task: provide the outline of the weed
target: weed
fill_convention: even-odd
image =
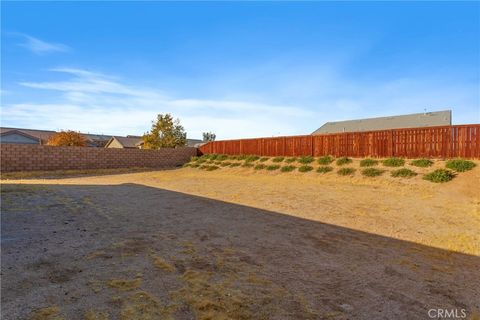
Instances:
[[[277,170],[280,168],[280,165],[270,165],[265,168],[270,171]]]
[[[245,161],[248,162],[253,162],[258,160],[259,159],[261,158],[259,156],[251,155],[250,155],[246,157]]]
[[[237,162],[233,163],[231,163],[230,167],[237,167],[241,165],[241,163]]]
[[[369,167],[378,165],[379,160],[371,159],[367,158],[360,161],[360,167]]]
[[[197,161],[199,158],[198,156],[192,156],[190,159],[191,162]]]
[[[219,167],[215,165],[209,165],[211,166],[206,166],[208,167],[204,169],[207,171],[213,171],[219,169]]]
[[[254,164],[253,164],[249,162],[244,162],[242,165],[242,167],[248,167],[246,168],[254,167]]]
[[[259,159],[260,162],[264,162],[269,160],[271,158],[267,157],[263,157]]]
[[[243,155],[238,155],[237,158],[237,160],[245,160],[247,157],[247,155],[241,154]]]
[[[285,161],[287,163],[291,163],[296,161],[298,159],[295,157],[288,157],[290,158],[286,158]]]
[[[197,164],[201,164],[207,162],[207,159],[205,158],[201,158],[196,161]]]
[[[296,167],[292,165],[287,165],[289,166],[284,166],[281,168],[281,172],[290,172],[295,170],[296,168]]]
[[[337,171],[337,175],[338,174],[343,176],[352,175],[355,173],[356,169],[352,168],[348,168],[348,167],[346,168],[342,168]]]
[[[373,177],[382,175],[384,172],[385,171],[380,169],[374,168],[367,168],[363,170],[362,171],[362,175],[369,177]]]
[[[183,164],[183,167],[189,167],[192,165],[190,163],[187,163]]]
[[[333,168],[330,166],[319,166],[321,167],[317,168],[316,172],[321,173],[327,173],[333,171]]]
[[[304,165],[298,168],[299,173],[300,172],[308,172],[314,169],[313,168],[313,167],[308,165]]]
[[[406,168],[402,168],[402,169],[395,170],[391,172],[391,176],[394,177],[400,177],[409,178],[417,175],[417,173],[411,170]]]
[[[433,165],[433,161],[428,159],[415,159],[417,160],[413,160],[410,164],[417,167],[431,167],[429,166]]]
[[[328,156],[323,156],[318,159],[318,163],[322,165],[327,165],[333,162],[334,160],[335,159],[331,156],[327,155]]]
[[[219,155],[217,154],[210,154],[209,156],[208,154],[206,158],[212,160],[216,160]]]
[[[446,166],[449,169],[451,169],[458,172],[463,172],[468,171],[474,168],[477,165],[472,161],[460,159],[455,159],[447,161]]]
[[[404,166],[405,162],[405,160],[400,158],[393,157],[383,160],[382,163],[383,165],[389,167],[397,167]]]
[[[239,157],[235,155],[231,155],[227,158],[230,160],[237,160],[238,158]]]
[[[223,162],[222,163],[221,161],[220,166],[224,167],[229,166],[233,163],[232,162],[226,161]]]
[[[314,161],[314,158],[311,156],[303,156],[297,161],[303,164],[308,164]]]
[[[253,168],[256,170],[261,170],[266,168],[266,165],[262,164],[258,164]]]
[[[337,159],[336,163],[339,167],[340,166],[347,164],[352,163],[352,159],[351,159],[347,157],[342,157],[338,159]]]
[[[190,164],[190,167],[195,168],[196,168],[200,167],[200,164],[196,163],[192,164]]]
[[[449,170],[445,169],[438,169],[423,176],[424,179],[435,183],[442,183],[447,182],[451,180],[455,177],[455,173]]]
[[[272,159],[272,162],[279,163],[277,162],[282,162],[284,159],[284,157],[276,157]]]

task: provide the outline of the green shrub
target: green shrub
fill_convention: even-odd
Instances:
[[[214,162],[210,161],[207,163],[213,163],[217,165],[223,164],[222,163],[222,161],[212,161]]]
[[[336,163],[338,166],[342,166],[346,164],[352,163],[353,160],[347,157],[342,157],[338,159],[337,159]]]
[[[187,163],[183,164],[183,167],[189,167],[192,165],[190,163]]]
[[[343,176],[352,175],[355,173],[356,169],[352,168],[348,168],[348,167],[346,168],[342,168],[337,171],[337,175],[338,174]]]
[[[369,159],[368,158],[360,161],[360,167],[369,167],[378,165],[379,160]]]
[[[384,172],[385,171],[380,169],[374,168],[367,168],[362,170],[362,175],[369,177],[373,177],[382,175]]]
[[[237,167],[241,165],[241,163],[237,162],[233,162],[235,163],[231,163],[230,167]]]
[[[308,172],[314,169],[312,168],[314,167],[307,165],[303,165],[304,166],[300,166],[298,169],[299,172]]]
[[[460,159],[454,159],[452,160],[448,160],[446,164],[446,167],[455,171],[459,172],[463,172],[468,171],[474,168],[477,165],[472,161]]]
[[[216,154],[207,154],[205,158],[208,159],[212,160],[216,160],[216,158],[220,155]]]
[[[280,168],[280,165],[270,165],[265,168],[270,171],[277,170]]]
[[[445,169],[438,169],[423,176],[424,179],[435,183],[440,183],[447,182],[451,180],[455,177],[455,173],[449,170]]]
[[[264,162],[269,160],[271,158],[267,157],[263,157],[259,159],[260,162]]]
[[[238,156],[236,155],[231,155],[227,158],[230,160],[237,160]]]
[[[230,156],[223,154],[221,154],[217,156],[216,159],[218,161],[223,161],[228,159],[229,157]]]
[[[241,154],[243,155],[238,155],[237,158],[237,160],[245,160],[247,157],[247,155]]]
[[[328,156],[323,156],[318,159],[318,163],[321,165],[327,165],[333,162],[334,160],[335,159],[331,156],[327,155]]]
[[[281,171],[282,172],[290,172],[295,170],[296,168],[295,166],[291,165],[286,165],[288,166],[284,166],[280,169]]]
[[[402,169],[395,170],[391,172],[391,176],[394,177],[400,177],[409,178],[417,175],[417,173],[411,170],[406,168],[402,168]]]
[[[413,160],[410,164],[417,167],[431,167],[429,166],[433,165],[433,161],[429,159],[415,159],[417,160]]]
[[[297,161],[303,164],[308,164],[314,161],[314,158],[311,156],[303,156]]]
[[[258,164],[253,168],[256,170],[261,170],[266,168],[266,165],[262,164]]]
[[[190,167],[195,168],[196,168],[200,167],[200,164],[196,163],[194,163],[190,165]]]
[[[317,168],[316,172],[319,173],[327,173],[333,171],[333,168],[330,166],[321,166]]]
[[[405,164],[405,160],[400,158],[393,157],[383,160],[382,163],[383,165],[389,167],[399,167],[404,165]]]
[[[285,161],[287,163],[291,163],[296,161],[298,159],[295,157],[288,157],[290,158],[286,158]]]
[[[192,156],[190,159],[191,162],[197,161],[199,158],[198,156]]]
[[[196,163],[199,164],[205,163],[207,160],[206,158],[201,158],[197,160]]]
[[[221,162],[220,165],[223,167],[230,166],[232,163],[228,161],[223,161],[225,162]]]
[[[244,162],[242,165],[242,167],[248,167],[246,168],[254,167],[254,164],[249,162]]]
[[[261,157],[253,155],[250,155],[246,157],[245,161],[248,162],[252,162],[256,161]]]
[[[278,162],[282,162],[284,159],[284,157],[276,157],[272,159],[272,161],[278,163]]]

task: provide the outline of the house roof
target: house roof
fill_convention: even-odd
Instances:
[[[184,146],[190,147],[194,147],[200,143],[203,143],[204,141],[200,139],[186,139],[186,145]],[[140,139],[141,140],[136,143],[136,146],[140,146],[143,145],[143,141],[144,140]]]
[[[55,131],[48,130],[26,129],[20,128],[0,127],[0,132],[2,136],[5,135],[14,133],[23,135],[40,141],[41,144],[45,144],[48,140],[53,134],[58,133]],[[112,136],[107,135],[83,133],[82,134],[86,139],[88,143],[92,145],[101,146],[105,144]]]
[[[451,110],[421,113],[394,116],[363,119],[332,122],[328,122],[312,133],[314,135],[321,134],[347,132],[369,131],[408,128],[451,125]]]
[[[115,140],[125,148],[136,148],[142,140],[140,137],[124,137],[114,136],[106,143],[105,147],[108,147],[113,140]]]

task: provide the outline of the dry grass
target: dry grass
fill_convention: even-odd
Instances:
[[[85,314],[85,320],[108,320],[110,319],[108,313],[109,312],[103,312],[92,310],[88,310]]]
[[[172,319],[170,315],[176,309],[170,306],[166,306],[162,301],[151,294],[147,292],[143,291],[139,291],[134,293],[127,298],[121,301],[122,303],[122,307],[120,313],[120,320],[134,320],[139,319],[143,320],[166,319]]]
[[[1,172],[1,180],[10,180],[33,179],[51,179],[69,177],[81,176],[96,175],[113,175],[120,174],[141,172],[150,171],[156,170],[151,168],[145,168],[135,167],[133,168],[102,169],[69,170],[40,171],[32,171],[10,172]]]
[[[151,255],[151,257],[153,261],[154,266],[167,272],[175,272],[175,267],[160,256],[153,254],[155,255]]]
[[[113,279],[108,282],[108,286],[117,290],[122,291],[130,291],[136,289],[140,287],[142,283],[142,279],[141,278],[137,278],[132,280],[122,279]]]
[[[47,307],[36,310],[30,315],[29,320],[64,320],[65,318],[60,314],[60,310],[58,306],[49,306],[51,307]]]

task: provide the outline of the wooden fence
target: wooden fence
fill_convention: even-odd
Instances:
[[[212,153],[237,155],[238,154],[248,154],[264,156],[302,156],[307,155],[316,156],[331,155],[337,157],[341,156],[360,157],[393,157],[391,156],[410,158],[422,157],[437,158],[451,158],[455,157],[470,158],[480,158],[480,124],[473,124],[469,125],[461,125],[415,128],[383,130],[378,131],[340,133],[320,135],[310,135],[264,138],[229,140],[209,142],[199,148],[200,152],[205,154]]]

